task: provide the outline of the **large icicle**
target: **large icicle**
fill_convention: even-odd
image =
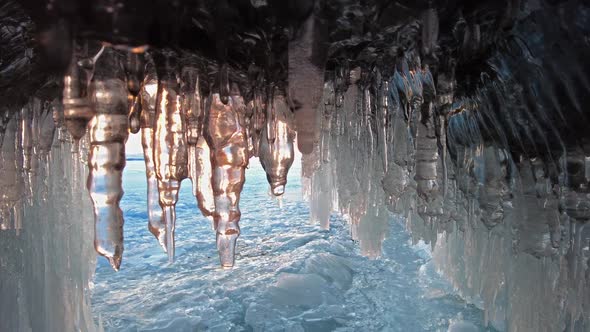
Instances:
[[[114,269],[118,270],[120,266],[123,252],[123,225],[124,221],[119,202],[123,194],[122,183],[122,173],[125,166],[125,145],[128,135],[127,100],[127,93],[124,75],[120,57],[112,50],[107,48],[97,64],[97,69],[89,90],[89,97],[95,109],[96,114],[90,122],[90,147],[88,160],[89,172],[87,186],[94,205],[95,225],[95,247],[97,252],[107,258]]]
[[[200,78],[195,57],[188,55],[182,58],[183,64],[181,72],[182,111],[186,121],[186,135],[188,146],[188,168],[189,176],[192,182],[192,190],[193,194],[197,200],[198,207],[204,216],[211,217],[214,211],[215,207],[211,182],[212,171],[211,164],[210,149],[203,135],[203,130],[205,114],[204,100],[201,95]]]
[[[239,222],[241,215],[239,208],[239,201],[242,188],[245,181],[245,170],[248,164],[248,147],[244,129],[240,123],[238,113],[233,109],[231,98],[226,106],[222,103],[219,94],[215,93],[210,98],[210,108],[207,116],[205,136],[211,148],[211,160],[213,169],[212,182],[215,204],[215,210],[213,214],[217,243],[221,264],[224,268],[234,266],[235,245],[240,233]]]
[[[274,129],[274,139],[270,141],[266,132],[268,127],[264,127],[260,143],[259,153],[260,161],[267,174],[267,179],[275,196],[279,196],[284,193],[288,172],[294,160],[294,148],[293,143],[295,134],[292,129],[292,115],[286,103],[284,96],[280,95],[275,95],[272,105],[274,112],[274,119],[267,120]]]
[[[166,251],[167,250],[166,239],[166,226],[163,217],[163,213],[159,201],[158,180],[156,176],[154,157],[154,129],[156,122],[156,102],[158,86],[158,80],[153,61],[148,61],[146,67],[146,74],[140,92],[141,106],[142,110],[140,119],[143,151],[146,171],[147,189],[148,230],[156,237],[161,247]]]
[[[178,200],[178,193],[181,181],[188,176],[188,154],[185,133],[185,121],[181,111],[180,88],[178,77],[178,65],[175,53],[166,50],[155,54],[156,69],[158,76],[158,89],[156,105],[156,125],[154,135],[154,154],[160,201],[163,210],[166,227],[166,242],[169,261],[174,262],[174,234],[176,218],[175,206]]]

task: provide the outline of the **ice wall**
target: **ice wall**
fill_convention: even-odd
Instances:
[[[583,32],[571,28],[588,20],[583,9],[563,23],[543,5],[535,6],[529,3],[513,30],[513,36],[492,52],[487,64],[490,70],[482,75],[476,84],[458,81],[467,69],[442,60],[433,67],[428,52],[439,19],[427,11],[422,18],[422,49],[418,52],[406,52],[389,65],[361,66],[351,69],[346,60],[338,63],[324,90],[322,113],[318,115],[320,137],[313,153],[304,156],[303,183],[309,196],[313,219],[326,228],[330,209],[339,212],[349,219],[352,238],[359,241],[361,249],[368,256],[378,256],[383,235],[380,211],[384,208],[403,216],[415,242],[422,240],[431,245],[437,267],[466,298],[485,309],[488,321],[499,330],[587,331],[590,323],[590,255],[590,234],[587,229],[588,211],[588,151],[583,126],[588,125],[583,104],[587,99],[587,62],[576,55]],[[464,44],[459,52],[468,59],[485,42],[478,35],[480,26],[456,26],[455,37]],[[551,24],[560,25],[570,33],[569,43],[558,37]],[[408,28],[398,30],[399,38],[410,38],[417,31]],[[472,84],[471,93],[457,89]]]
[[[378,71],[364,76],[362,68],[349,70],[349,83],[342,89],[327,82],[320,116],[320,137],[317,150],[304,156],[302,177],[310,200],[312,219],[327,229],[331,210],[343,214],[349,222],[352,238],[358,241],[363,253],[371,257],[378,257],[386,228],[387,210],[403,216],[415,242],[422,240],[431,245],[435,263],[442,274],[449,278],[464,297],[485,309],[488,322],[499,330],[586,331],[589,325],[590,285],[589,252],[590,236],[586,224],[588,217],[588,158],[583,151],[554,148],[551,144],[565,146],[566,135],[554,137],[557,142],[537,145],[555,113],[543,108],[542,101],[531,106],[521,94],[536,87],[510,75],[503,81],[489,81],[494,88],[483,87],[474,99],[453,97],[448,78],[453,74],[439,75],[436,84],[427,66],[421,65],[419,55],[410,55],[400,61],[390,78],[383,78]],[[533,76],[543,73],[534,61],[509,63],[510,52],[523,52],[523,48],[514,48],[496,58],[502,64]],[[538,121],[537,126],[516,128],[514,123],[498,123],[497,113],[522,112],[523,107],[530,121]],[[545,148],[543,155],[510,147],[507,140],[519,140],[523,146],[537,149]],[[496,100],[510,101],[494,109]]]
[[[339,212],[349,221],[352,238],[358,241],[363,254],[378,258],[386,230],[387,210],[403,216],[415,242],[422,240],[432,245],[434,261],[441,273],[450,279],[464,297],[485,309],[488,322],[499,330],[585,331],[589,323],[589,252],[590,234],[586,226],[586,158],[578,152],[566,153],[551,166],[540,158],[515,157],[499,145],[484,141],[476,115],[481,105],[442,116],[432,112],[433,104],[424,93],[406,92],[420,89],[416,79],[422,79],[422,89],[431,82],[428,72],[413,68],[402,72],[396,71],[390,80],[383,81],[372,90],[361,81],[351,83],[342,97],[343,103],[333,112],[333,101],[339,98],[330,84],[326,85],[319,150],[303,157],[303,185],[310,198],[311,219],[327,229],[331,210]],[[557,167],[558,175],[553,179],[549,173],[551,167]],[[352,70],[351,77],[359,76]]]
[[[95,331],[96,327],[90,309],[89,282],[94,272],[96,254],[92,245],[94,236],[91,204],[86,188],[87,167],[85,154],[86,138],[76,148],[64,132],[54,129],[53,117],[52,104],[41,105],[39,100],[35,100],[19,112],[7,117],[2,133],[2,148],[0,152],[1,206],[0,233],[0,325],[4,331]]]

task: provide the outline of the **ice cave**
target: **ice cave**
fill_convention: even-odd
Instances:
[[[542,331],[590,332],[590,114],[583,109],[590,100],[590,0],[0,0],[0,332],[202,331]]]

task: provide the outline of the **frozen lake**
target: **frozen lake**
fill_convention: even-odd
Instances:
[[[115,273],[104,258],[99,258],[92,287],[92,305],[96,318],[101,320],[105,331],[455,331],[484,331],[484,312],[463,301],[435,271],[430,260],[429,248],[423,245],[413,246],[401,223],[391,218],[390,233],[384,243],[382,257],[374,261],[361,256],[357,243],[350,240],[348,226],[336,215],[332,216],[330,232],[309,223],[308,203],[302,199],[300,181],[300,166],[297,161],[291,170],[282,206],[268,194],[268,183],[257,159],[252,158],[240,204],[242,233],[237,244],[236,266],[230,270],[220,269],[215,244],[215,235],[208,220],[198,211],[189,180],[184,181],[177,207],[176,244],[176,263],[169,265],[165,254],[147,229],[146,184],[143,160],[129,160],[124,175],[125,195],[121,203],[125,218],[125,251],[121,270]]]

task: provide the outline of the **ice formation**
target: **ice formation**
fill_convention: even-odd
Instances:
[[[87,185],[89,193],[94,205],[95,225],[95,247],[97,252],[108,259],[115,270],[119,269],[123,253],[123,215],[119,205],[120,200],[123,195],[122,182],[122,172],[125,166],[125,144],[128,135],[127,98],[127,91],[120,60],[112,50],[107,49],[101,58],[89,89],[88,101],[93,106],[95,114],[88,125],[89,145],[88,165],[89,171]]]
[[[241,214],[239,204],[250,157],[259,157],[274,195],[283,195],[295,143],[302,153],[304,194],[310,199],[311,219],[327,230],[332,212],[341,213],[349,223],[351,235],[366,256],[379,257],[391,213],[402,215],[415,240],[431,244],[438,267],[466,297],[485,308],[490,323],[502,330],[587,330],[590,325],[589,189],[590,173],[586,106],[589,84],[588,48],[590,9],[585,1],[533,1],[420,3],[367,1],[256,1],[159,5],[97,0],[83,6],[64,1],[0,3],[0,49],[7,51],[0,62],[0,131],[1,153],[0,228],[3,242],[33,250],[37,229],[22,235],[33,220],[23,207],[47,205],[60,225],[86,230],[72,213],[87,205],[86,196],[79,195],[80,179],[88,170],[87,185],[94,210],[96,250],[119,269],[123,255],[123,216],[118,205],[122,195],[121,173],[125,165],[124,144],[129,134],[141,131],[148,186],[148,228],[173,261],[174,253],[175,207],[181,182],[190,177],[200,211],[212,220],[222,267],[233,267]],[[61,193],[51,181],[66,174]],[[20,236],[28,236],[22,244],[12,244]],[[84,283],[86,273],[71,282]],[[3,267],[12,256],[2,255]]]
[[[176,220],[175,206],[178,200],[178,193],[181,181],[188,176],[188,154],[185,133],[185,121],[181,106],[181,100],[177,58],[175,53],[170,51],[164,51],[154,58],[158,79],[158,87],[156,101],[156,116],[153,140],[154,146],[154,156],[160,204],[163,210],[166,239],[166,249],[170,261],[173,261],[175,248],[174,237],[174,231]]]
[[[211,148],[211,164],[212,170],[211,181],[215,207],[213,212],[214,226],[221,265],[226,268],[234,265],[235,247],[237,239],[240,233],[239,222],[241,215],[239,208],[240,196],[245,179],[245,169],[248,164],[247,142],[244,128],[240,122],[237,106],[241,97],[232,95],[224,105],[221,94],[213,94],[209,100],[210,108],[206,117],[207,128],[204,134]]]
[[[146,170],[147,184],[147,195],[148,227],[149,231],[155,236],[164,250],[167,250],[166,239],[166,232],[162,209],[159,204],[159,199],[158,182],[155,171],[154,152],[154,130],[156,119],[156,97],[158,86],[158,81],[153,62],[147,62],[145,70],[146,74],[140,91],[141,111],[140,121],[141,131],[141,138]]]
[[[295,134],[293,128],[292,121],[292,116],[284,97],[278,95],[273,98],[271,107],[272,111],[266,126],[262,132],[258,151],[261,164],[267,173],[267,178],[272,190],[273,194],[279,196],[283,194],[287,181],[287,174],[294,160],[294,147],[293,143]]]
[[[19,113],[6,122],[0,165],[2,220],[0,224],[0,293],[0,325],[3,331],[67,331],[76,328],[86,331],[94,331],[93,316],[89,306],[90,302],[88,284],[94,273],[96,255],[92,244],[94,236],[92,205],[85,184],[87,159],[85,155],[73,154],[74,143],[70,139],[58,144],[47,144],[57,141],[53,118],[53,108],[60,108],[62,104],[44,103],[35,98],[23,113],[32,112],[33,127],[23,126],[24,119]],[[23,132],[36,131],[33,135],[30,158],[32,169],[23,170],[25,150],[21,138]]]

